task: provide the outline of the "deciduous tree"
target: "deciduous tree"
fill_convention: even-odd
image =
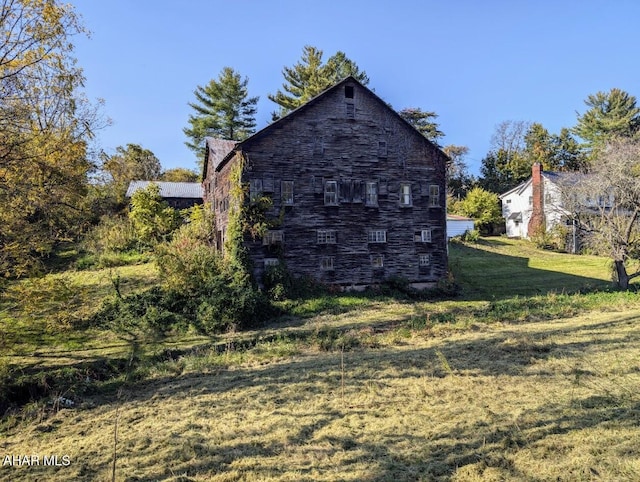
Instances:
[[[116,153],[111,156],[104,156],[103,169],[110,177],[109,181],[112,185],[114,194],[118,203],[123,203],[128,184],[134,180],[158,180],[161,174],[161,163],[152,151],[137,144],[127,144],[126,147],[120,146],[116,147]]]
[[[621,289],[627,289],[631,280],[640,276],[640,271],[628,272],[629,266],[640,258],[640,227],[638,221],[640,214],[640,141],[628,138],[610,139],[599,151],[587,174],[566,181],[562,187],[563,207],[572,215],[584,238],[584,242],[594,251],[609,256],[612,260],[615,279]]]
[[[72,56],[72,36],[85,32],[71,6],[61,4],[54,0],[2,0],[0,4],[0,206],[0,274],[7,276],[19,276],[29,273],[42,257],[50,253],[57,243],[71,238],[77,234],[85,218],[82,208],[82,199],[87,187],[87,176],[92,167],[87,158],[87,147],[100,120],[97,108],[89,103],[80,92],[84,79]]]
[[[199,182],[199,175],[195,172],[191,170],[184,168],[174,168],[163,171],[160,177],[160,181],[175,182]]]

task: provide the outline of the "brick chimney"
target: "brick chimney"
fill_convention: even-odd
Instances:
[[[532,211],[528,226],[527,234],[530,239],[536,233],[544,232],[545,227],[544,204],[544,192],[542,174],[542,167],[540,163],[537,162],[532,165]]]

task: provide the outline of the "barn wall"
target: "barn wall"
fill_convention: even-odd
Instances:
[[[401,276],[415,283],[431,283],[443,278],[447,272],[445,194],[445,159],[441,152],[410,127],[366,89],[353,81],[329,91],[311,105],[282,120],[240,146],[246,159],[242,182],[273,198],[273,208],[266,214],[277,225],[274,229],[283,233],[274,240],[247,240],[256,275],[260,279],[267,259],[279,258],[294,275],[311,277],[321,282],[345,285],[373,284],[394,276]],[[226,224],[226,212],[218,207],[228,194],[229,161],[216,175],[214,194],[218,227],[224,231]],[[326,181],[336,181],[338,202],[336,206],[325,205]],[[366,182],[376,182],[379,201],[376,206],[366,206]],[[318,244],[318,230],[336,230],[336,244]],[[290,206],[283,202],[282,181],[293,182],[293,202]],[[410,184],[411,206],[400,206],[401,184]],[[369,243],[370,230],[386,230],[386,242]],[[438,206],[430,206],[430,186],[439,186]],[[422,242],[421,230],[431,230],[431,242]],[[419,255],[430,255],[429,264],[421,267]],[[373,259],[383,255],[383,267],[375,267]],[[327,266],[327,258],[332,258],[333,266]],[[353,88],[353,98],[345,88]]]

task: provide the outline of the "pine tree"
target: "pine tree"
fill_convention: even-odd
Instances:
[[[276,94],[269,94],[267,98],[279,105],[279,111],[274,112],[272,116],[274,120],[285,115],[295,109],[299,107],[331,86],[346,77],[351,75],[364,85],[368,84],[369,79],[365,72],[360,70],[356,64],[346,56],[344,52],[339,51],[322,64],[323,51],[307,44],[303,49],[302,59],[292,67],[285,67],[282,72],[285,82]]]
[[[438,146],[438,139],[444,137],[444,133],[440,131],[437,123],[433,121],[439,116],[434,112],[423,111],[419,108],[406,108],[398,112],[400,116],[408,122],[429,140]]]
[[[637,106],[635,97],[620,89],[614,88],[608,93],[600,92],[588,96],[584,103],[590,108],[583,114],[578,116],[578,122],[572,131],[585,141],[590,148],[596,148],[603,145],[609,140],[616,137],[638,138],[640,130],[640,110]]]
[[[196,111],[189,118],[189,127],[182,130],[189,139],[185,144],[196,153],[199,160],[204,158],[204,139],[209,136],[222,138],[230,140],[243,140],[254,132],[256,124],[255,115],[257,111],[256,107],[259,97],[248,97],[248,78],[242,79],[240,74],[229,67],[224,67],[217,80],[213,79],[205,86],[198,86],[194,92],[197,101],[188,105]]]

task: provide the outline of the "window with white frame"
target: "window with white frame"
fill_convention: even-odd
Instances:
[[[327,271],[334,270],[334,267],[335,257],[331,256],[325,256],[320,258],[320,269],[324,271]]]
[[[411,184],[407,183],[401,183],[400,188],[400,206],[411,206],[412,204],[411,188]]]
[[[371,258],[371,262],[372,268],[377,269],[383,268],[384,266],[384,256],[382,255],[372,255]]]
[[[263,245],[267,246],[270,245],[280,244],[284,242],[284,232],[281,230],[267,230],[263,236]]]
[[[440,190],[438,185],[430,185],[429,188],[429,205],[432,207],[439,207],[440,205]]]
[[[335,244],[337,240],[336,230],[317,230],[317,244]]]
[[[338,205],[338,186],[337,181],[326,181],[324,188],[324,205]]]
[[[279,265],[279,259],[277,258],[265,258],[264,261],[264,266],[265,268],[277,266]]]
[[[293,181],[283,180],[285,181],[281,181],[281,195],[282,201],[284,205],[294,205],[294,198]]]
[[[378,186],[377,182],[366,182],[365,187],[365,206],[378,206]]]
[[[419,257],[419,266],[422,267],[430,266],[431,262],[431,255],[429,254],[420,254]]]
[[[432,241],[432,230],[430,229],[422,229],[421,232],[421,242],[426,243],[431,243]]]
[[[371,243],[386,243],[387,241],[386,230],[372,230],[368,232],[368,242]]]

